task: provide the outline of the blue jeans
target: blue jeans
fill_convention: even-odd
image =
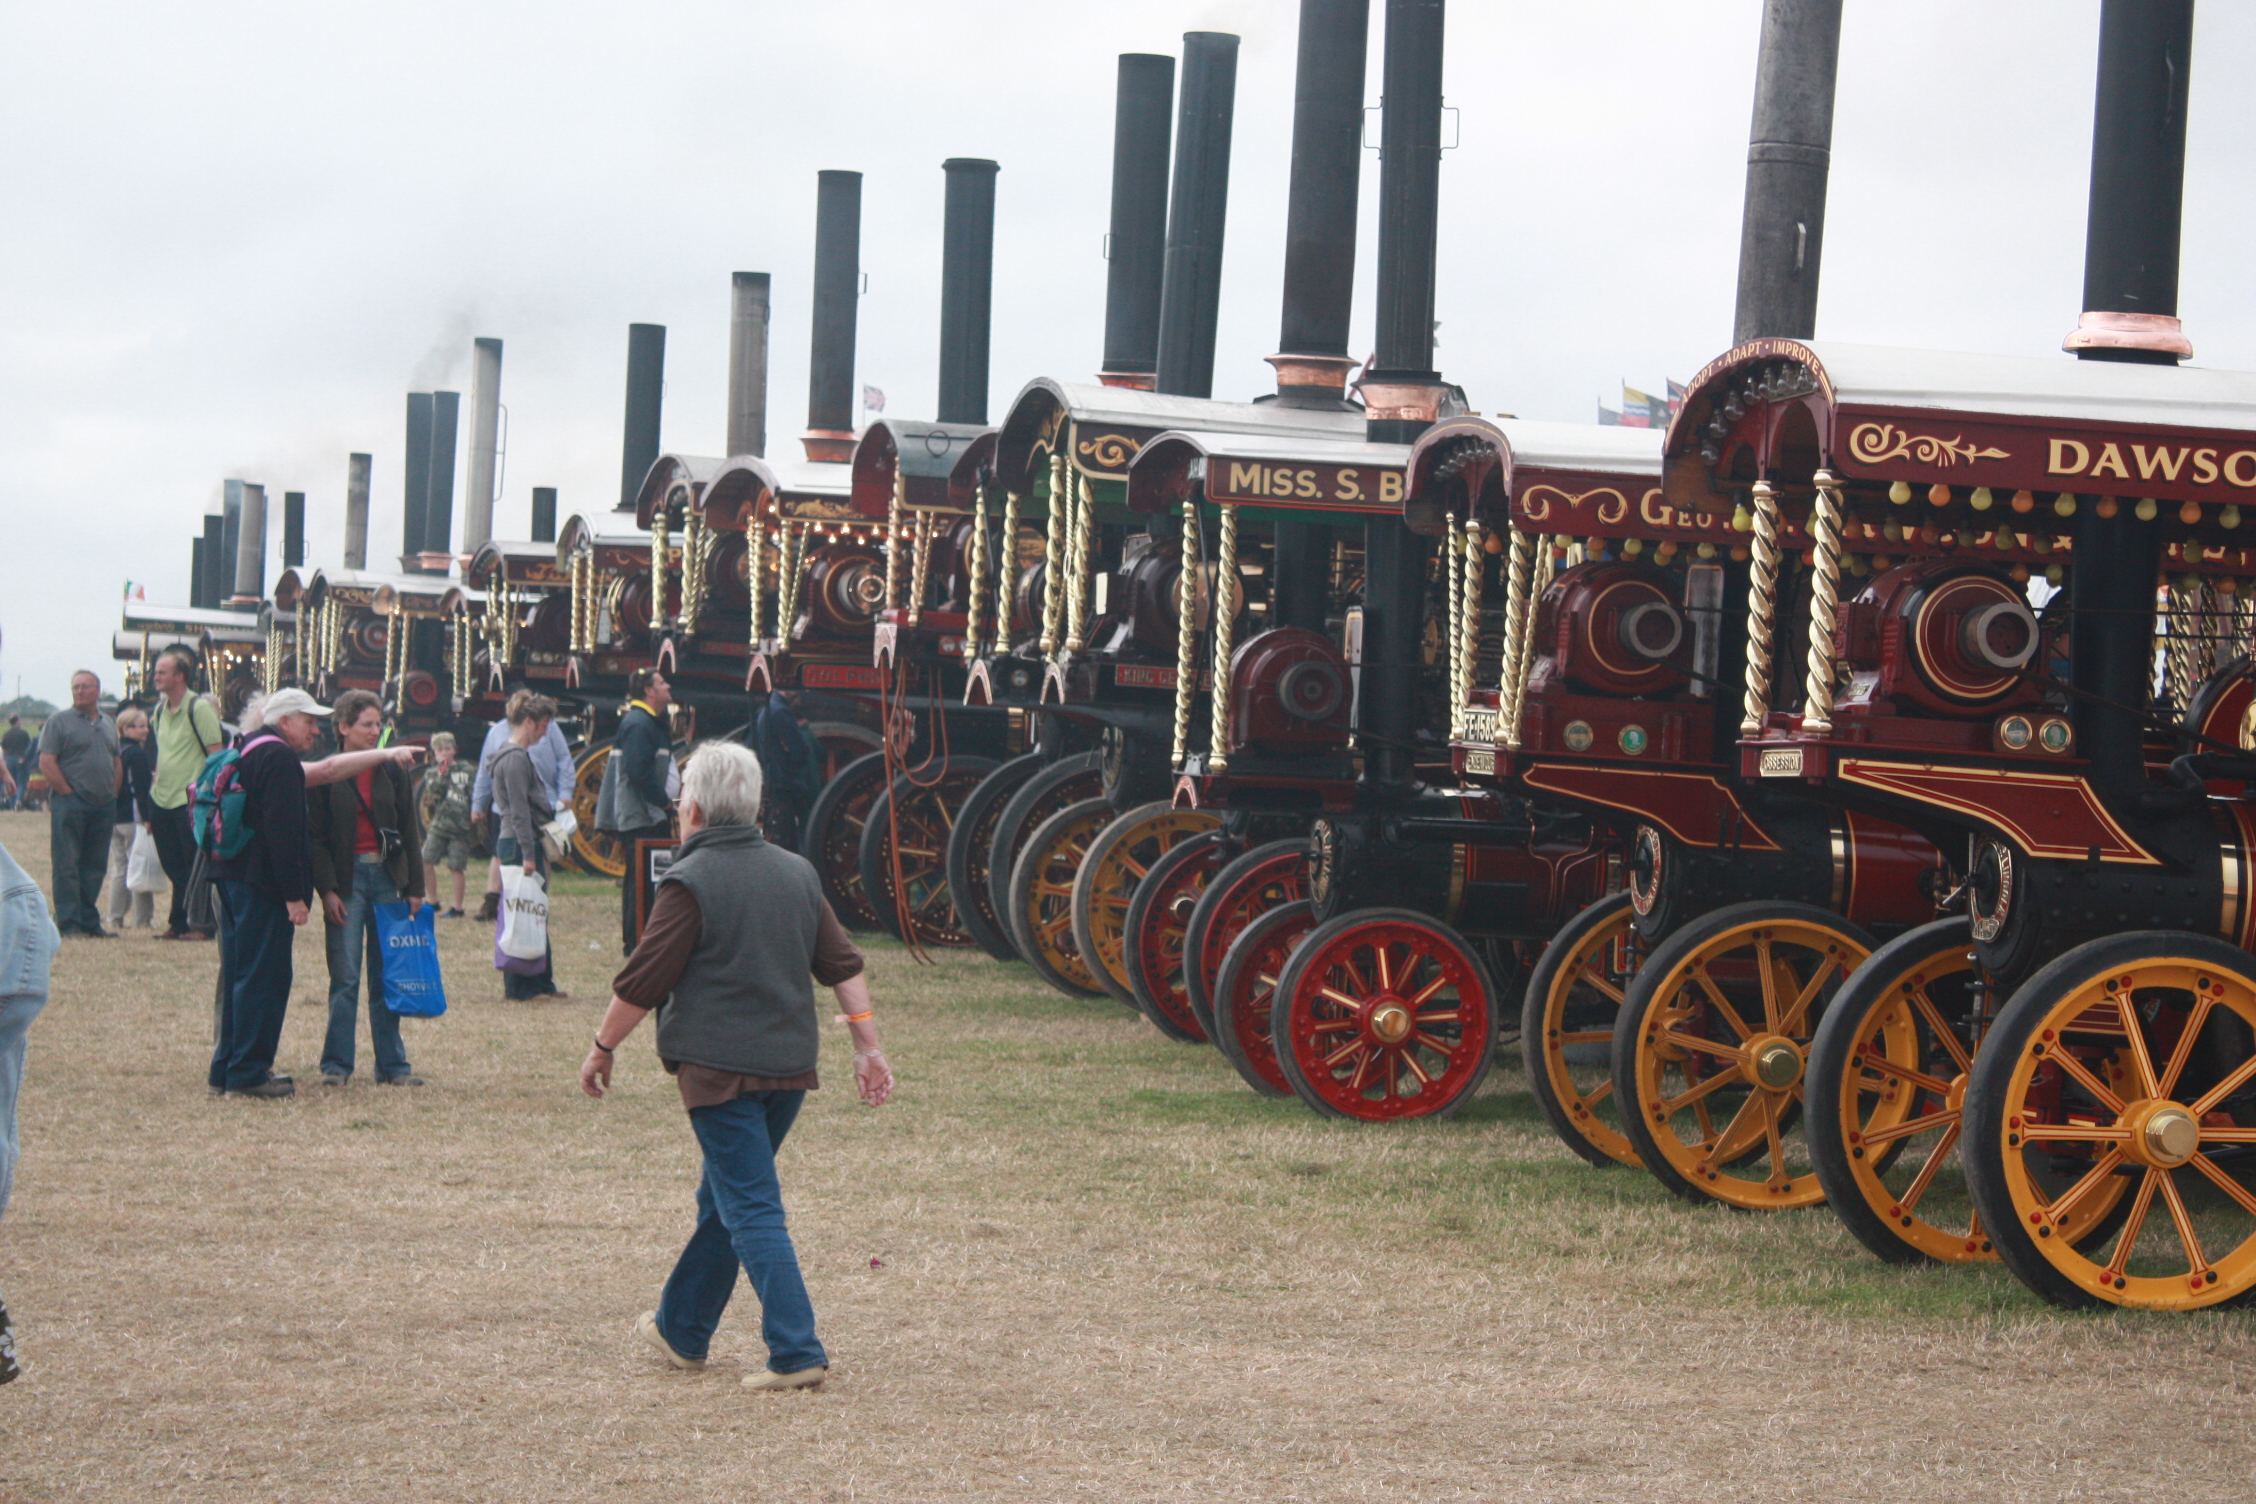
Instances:
[[[75,793],[53,795],[50,800],[51,872],[55,921],[63,932],[91,933],[103,929],[98,906],[108,866],[110,835],[114,822],[115,799],[95,804]]]
[[[49,998],[51,965],[60,942],[36,886],[4,849],[0,849],[0,1215],[7,1209],[18,1152],[16,1104],[22,1081],[28,1027]]]
[[[762,1305],[762,1330],[772,1371],[790,1373],[829,1363],[816,1334],[814,1316],[786,1223],[774,1157],[805,1100],[803,1090],[751,1092],[724,1104],[694,1109],[688,1115],[705,1157],[697,1199],[698,1223],[664,1288],[656,1318],[661,1334],[683,1358],[703,1359],[742,1268]]]
[[[215,1089],[242,1090],[261,1084],[271,1075],[293,980],[291,948],[295,932],[283,900],[245,882],[220,879],[215,885],[227,916],[222,935],[226,978],[208,1083]]]
[[[364,952],[369,995],[369,1019],[378,1079],[390,1079],[411,1074],[397,1016],[385,1004],[381,945],[375,942],[374,905],[401,901],[397,889],[378,856],[367,853],[356,857],[342,925],[325,925],[330,990],[329,1019],[320,1066],[322,1073],[350,1075],[354,1068],[356,1020]]]

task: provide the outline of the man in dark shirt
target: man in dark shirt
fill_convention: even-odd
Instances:
[[[11,714],[8,718],[6,731],[0,734],[0,766],[5,766],[9,787],[0,790],[0,807],[14,807],[21,802],[23,786],[28,780],[27,760],[31,745],[31,735],[22,728],[20,715]]]
[[[635,900],[638,875],[633,864],[636,840],[663,840],[671,836],[671,796],[665,786],[673,757],[664,713],[671,702],[670,685],[655,669],[644,669],[629,676],[630,702],[613,740],[598,801],[596,827],[616,836],[625,847],[629,866],[622,881],[622,951],[631,955],[635,944]]]
[[[100,681],[91,671],[81,670],[71,677],[71,707],[46,720],[39,745],[39,766],[50,788],[51,877],[57,926],[63,935],[107,939],[111,932],[102,927],[98,905],[108,862],[116,795],[121,773],[119,736],[114,723],[99,709]]]

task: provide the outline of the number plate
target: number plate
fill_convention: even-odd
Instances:
[[[1758,765],[1760,776],[1767,778],[1774,777],[1801,777],[1804,770],[1804,753],[1801,747],[1767,749],[1761,752]]]

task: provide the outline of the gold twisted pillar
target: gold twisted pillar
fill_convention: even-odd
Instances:
[[[919,623],[929,591],[929,575],[933,550],[932,532],[937,519],[936,514],[928,511],[914,514],[915,551],[911,599],[908,603],[907,625],[914,627]]]
[[[1006,653],[1011,647],[1012,618],[1015,602],[1018,550],[1018,534],[1023,497],[1016,491],[1006,491],[1001,534],[994,562],[994,582],[993,619],[988,651]]]
[[[1172,765],[1179,770],[1185,766],[1188,750],[1188,738],[1196,678],[1196,616],[1197,572],[1200,549],[1200,531],[1196,500],[1187,498],[1183,502],[1181,557],[1177,588],[1178,628],[1177,679],[1175,690]]]
[[[653,630],[662,629],[667,622],[666,590],[670,561],[670,520],[661,508],[653,514],[650,549],[652,594],[651,615]]]
[[[900,569],[904,545],[903,518],[905,495],[905,477],[896,459],[894,482],[888,506],[885,584],[885,603],[887,610],[899,607]]]
[[[1068,501],[1065,494],[1066,461],[1062,455],[1054,454],[1050,458],[1047,501],[1047,537],[1045,554],[1042,627],[1039,645],[1044,657],[1055,653],[1064,622],[1064,593],[1059,579],[1066,571]]]
[[[1803,729],[1821,735],[1831,732],[1835,693],[1834,639],[1837,619],[1840,570],[1841,489],[1839,480],[1829,471],[1819,469],[1813,477],[1816,492],[1810,522],[1813,556],[1812,598],[1807,643]]]
[[[961,654],[967,662],[976,660],[981,654],[981,629],[989,588],[987,566],[989,514],[986,483],[982,482],[975,486],[975,501],[967,564],[970,590]]]
[[[1530,583],[1535,541],[1526,531],[1513,530],[1510,534],[1510,554],[1507,570],[1507,591],[1505,615],[1505,635],[1499,681],[1497,740],[1501,746],[1516,749],[1520,743],[1517,707],[1514,694],[1528,640],[1527,626]]]
[[[1752,486],[1755,504],[1748,622],[1749,640],[1744,685],[1742,736],[1752,738],[1761,734],[1769,707],[1774,649],[1779,521],[1775,490],[1768,480],[1760,480]]]
[[[1461,656],[1457,665],[1458,735],[1464,734],[1477,681],[1484,568],[1484,556],[1481,549],[1481,524],[1469,515],[1464,525]]]
[[[1225,772],[1228,765],[1229,674],[1240,585],[1237,563],[1238,508],[1227,505],[1220,508],[1218,547],[1213,597],[1212,666],[1210,745],[1206,769],[1211,773]]]
[[[1078,486],[1073,514],[1072,570],[1067,601],[1068,621],[1065,647],[1070,654],[1085,650],[1091,589],[1092,539],[1095,525],[1093,493],[1085,477],[1077,476],[1068,470],[1068,484]]]

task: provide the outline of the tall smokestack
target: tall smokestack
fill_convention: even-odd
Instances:
[[[191,603],[201,609],[217,609],[228,590],[221,580],[231,577],[232,557],[224,553],[225,520],[223,514],[206,514],[201,542],[202,550],[201,595]]]
[[[211,577],[215,605],[222,603],[232,594],[235,579],[243,499],[243,481],[229,478],[223,485],[221,552],[215,561],[217,568]]]
[[[367,555],[372,457],[365,453],[351,453],[349,457],[343,557],[343,567],[350,570],[366,570]]]
[[[1184,62],[1161,305],[1156,389],[1162,393],[1211,397],[1227,202],[1238,36],[1223,33],[1193,32],[1184,35]]]
[[[531,537],[534,542],[553,543],[556,537],[557,489],[553,487],[534,487],[532,491],[532,510]]]
[[[987,416],[996,176],[1000,166],[992,160],[953,158],[942,163],[946,178],[943,250],[938,421],[983,424]]]
[[[199,534],[192,537],[191,589],[189,595],[189,606],[200,609],[205,605],[206,588],[205,581],[205,559],[207,551],[204,535]]]
[[[2102,0],[2082,319],[2066,343],[2082,359],[2169,365],[2192,351],[2175,316],[2193,0]],[[2127,505],[2110,518],[2085,505],[2074,519],[2072,679],[2078,690],[2069,711],[2095,783],[2112,800],[2136,799],[2144,790],[2144,712],[2152,692],[2155,587],[2162,556],[2158,523],[2140,521]]]
[[[652,324],[630,324],[627,364],[620,509],[633,510],[641,484],[660,453],[665,327]]]
[[[770,305],[770,275],[763,272],[733,272],[726,454],[764,456],[766,439]]]
[[[1433,422],[1439,394],[1433,357],[1444,0],[1386,0],[1375,369],[1365,374],[1368,436],[1376,442],[1409,443]],[[1360,725],[1366,736],[1366,775],[1379,782],[1402,783],[1413,778],[1417,671],[1421,655],[1426,546],[1396,515],[1372,517],[1366,526],[1365,654]]]
[[[286,569],[302,568],[305,560],[305,493],[292,491],[284,494],[282,562]]]
[[[232,605],[256,607],[263,599],[266,540],[266,514],[264,486],[260,484],[244,483],[241,487],[241,506]]]
[[[403,488],[402,571],[414,572],[420,569],[419,557],[425,540],[431,472],[431,448],[434,406],[432,393],[409,393],[407,403]]]
[[[1369,0],[1301,0],[1300,24],[1279,355],[1272,356],[1282,401],[1329,407],[1342,403],[1350,360],[1348,344],[1355,264]]]
[[[818,191],[808,429],[802,441],[809,460],[850,460],[856,395],[853,389],[860,275],[859,248],[861,173],[826,169],[818,174]]]
[[[1171,56],[1123,53],[1118,61],[1103,368],[1099,379],[1109,385],[1151,390],[1156,380],[1165,255],[1175,63]]]
[[[1765,0],[1744,203],[1734,343],[1765,336],[1805,339],[1814,335],[1842,6],[1841,0]]]
[[[432,394],[433,401],[428,488],[422,552],[446,554],[451,551],[452,513],[459,418],[460,394],[441,390]]]
[[[462,553],[475,554],[492,536],[499,443],[500,386],[503,346],[501,339],[481,337],[474,340],[470,455],[464,500]]]

